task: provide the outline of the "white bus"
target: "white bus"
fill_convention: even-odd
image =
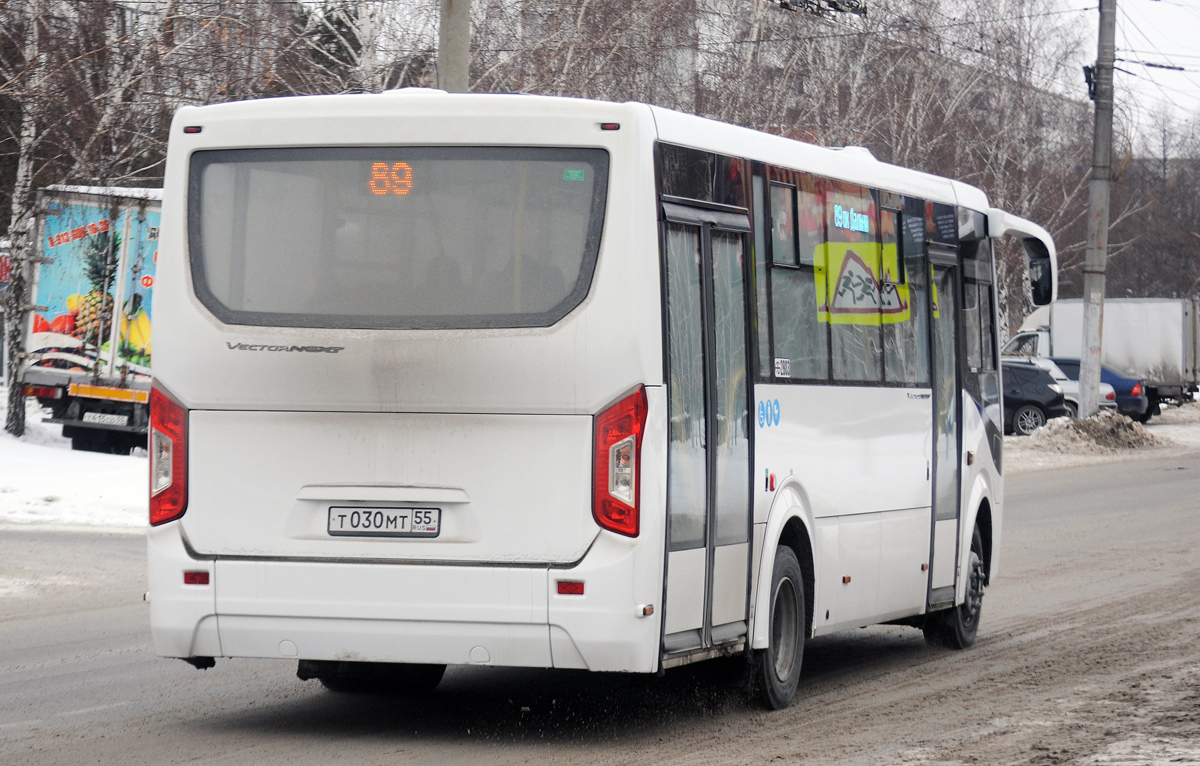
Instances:
[[[1043,228],[994,208],[976,187],[880,163],[862,149],[831,150],[642,104],[407,90],[370,95],[275,99],[179,110],[171,129],[156,287],[148,594],[155,651],[205,668],[222,656],[298,660],[299,674],[335,689],[433,689],[447,665],[498,665],[650,673],[718,656],[744,656],[765,705],[783,708],[794,697],[805,638],[887,621],[922,627],[930,640],[965,648],[974,641],[984,588],[996,576],[1002,514],[1001,413],[991,239],[1011,233],[1026,242],[1034,303],[1047,304],[1056,293],[1055,246]]]

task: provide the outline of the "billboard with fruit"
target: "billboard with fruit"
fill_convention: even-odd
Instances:
[[[129,375],[148,375],[151,356],[152,297],[160,217],[157,203],[99,195],[93,203],[72,195],[44,200],[42,255],[48,260],[38,268],[35,301],[39,308],[34,316],[28,348],[36,367],[90,372],[99,357],[103,372],[115,373],[124,368]]]

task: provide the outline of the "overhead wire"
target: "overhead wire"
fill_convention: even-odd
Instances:
[[[1146,68],[1176,68],[1187,81],[1196,88],[1196,92],[1189,93],[1178,89],[1171,89],[1194,100],[1200,98],[1200,84],[1188,75],[1189,70],[1181,67],[1171,61],[1171,57],[1164,54],[1152,38],[1144,32],[1123,6],[1119,6],[1120,14],[1128,24],[1150,47],[1154,52],[1167,66],[1156,67],[1143,61],[1138,54],[1131,49],[1122,49],[1122,52],[1131,53],[1136,57],[1134,62]],[[1153,83],[1166,100],[1185,113],[1189,114],[1194,110],[1183,106],[1169,96],[1160,81],[1148,73],[1139,77]]]

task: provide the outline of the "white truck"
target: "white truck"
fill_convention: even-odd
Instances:
[[[1102,364],[1121,375],[1142,380],[1150,401],[1150,413],[1157,414],[1159,402],[1176,402],[1189,399],[1200,381],[1197,368],[1198,348],[1200,333],[1198,301],[1194,299],[1105,299],[1102,329]],[[1081,358],[1083,305],[1081,299],[1061,299],[1051,305],[1039,308],[1031,314],[1004,347],[1004,353],[1059,358]]]
[[[146,446],[151,352],[151,298],[154,286],[162,189],[65,186],[49,186],[39,191],[38,254],[30,293],[33,297],[20,382],[25,396],[34,396],[53,413],[47,422],[61,424],[74,449],[119,453]]]

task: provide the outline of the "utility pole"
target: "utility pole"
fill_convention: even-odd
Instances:
[[[1087,221],[1087,244],[1084,268],[1083,295],[1083,334],[1081,352],[1079,416],[1089,417],[1098,411],[1102,339],[1103,306],[1110,217],[1110,185],[1112,177],[1113,73],[1115,53],[1115,28],[1116,0],[1099,0],[1100,18],[1097,62],[1090,78],[1094,88],[1095,116],[1092,172],[1089,185],[1089,203]]]
[[[451,92],[468,92],[470,25],[471,0],[440,0],[439,45],[437,63],[437,83],[439,88]]]

